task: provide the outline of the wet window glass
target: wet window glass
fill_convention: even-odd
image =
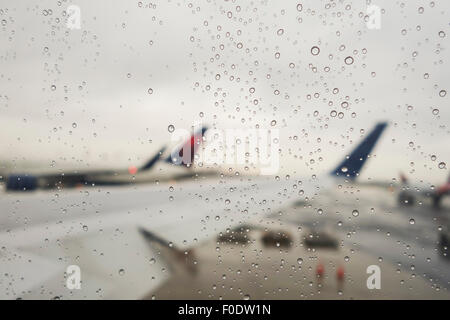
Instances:
[[[0,299],[203,299],[207,300],[318,299],[449,299],[450,184],[449,171],[449,23],[450,3],[446,1],[329,0],[319,1],[164,0],[160,1],[3,1],[0,7]]]

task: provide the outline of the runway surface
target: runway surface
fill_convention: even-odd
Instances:
[[[0,254],[2,274],[0,289],[6,299],[21,296],[28,298],[130,298],[181,299],[449,299],[450,261],[447,256],[447,249],[439,246],[439,235],[448,231],[448,200],[440,210],[433,210],[427,203],[411,207],[398,206],[395,192],[382,187],[342,183],[312,197],[298,196],[298,188],[291,188],[297,181],[252,181],[227,179],[221,182],[208,180],[121,187],[98,187],[57,191],[39,191],[35,193],[4,193],[0,202],[2,211],[0,240],[3,246]],[[67,292],[63,276],[65,268],[74,263],[83,268],[84,290]],[[366,268],[375,264],[381,269],[381,289],[368,289]],[[46,284],[36,288],[36,268],[46,273]],[[168,242],[162,244],[153,238],[147,243],[148,232]]]
[[[446,250],[439,247],[438,234],[446,230],[448,212],[446,208],[435,210],[426,204],[414,207],[402,207],[397,204],[395,192],[379,187],[349,185],[323,194],[307,202],[301,202],[271,215],[267,223],[268,230],[284,230],[293,240],[291,248],[265,247],[261,240],[265,230],[249,230],[248,237],[251,243],[223,243],[216,239],[196,248],[196,255],[198,259],[198,272],[194,275],[188,274],[180,268],[171,279],[147,297],[157,299],[359,299],[449,299],[450,261],[445,254]],[[322,246],[311,248],[306,245],[304,240],[314,234],[327,235],[338,242],[337,248]],[[378,265],[381,271],[381,289],[367,289],[368,265]],[[343,280],[337,278],[338,269],[343,270],[345,275]],[[323,268],[324,272],[322,276],[317,275],[318,268]]]

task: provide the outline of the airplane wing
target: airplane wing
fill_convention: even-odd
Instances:
[[[9,193],[0,199],[0,205],[4,214],[0,216],[0,271],[3,275],[0,279],[0,298],[7,299],[117,299],[137,299],[145,296],[164,282],[170,275],[172,266],[169,260],[171,255],[181,259],[188,259],[188,253],[191,248],[221,232],[252,220],[258,220],[273,212],[305,197],[314,195],[329,185],[330,174],[320,178],[311,178],[299,180],[269,177],[245,177],[202,179],[173,185],[161,184],[98,188],[52,192],[39,191],[33,194]],[[357,168],[349,164],[348,172],[358,174],[361,168],[359,161],[364,163],[377,139],[366,139],[365,152],[354,152],[347,158],[358,157]],[[73,265],[80,267],[81,289],[74,289],[67,285],[73,275],[66,273],[68,267]]]

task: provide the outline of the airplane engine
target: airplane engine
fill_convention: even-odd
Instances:
[[[37,187],[37,179],[35,176],[16,174],[18,175],[11,175],[7,177],[6,184],[6,190],[11,191],[32,191],[36,189]]]
[[[410,192],[406,191],[403,191],[399,193],[398,198],[398,203],[403,206],[411,206],[415,204],[415,199],[414,195]]]

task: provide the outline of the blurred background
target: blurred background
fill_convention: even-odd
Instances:
[[[192,274],[165,258],[173,276],[156,284],[142,298],[288,298],[447,298],[450,278],[447,254],[450,181],[448,167],[450,155],[448,73],[449,1],[348,1],[344,0],[308,1],[171,0],[159,1],[0,1],[0,169],[2,226],[0,241],[12,241],[8,233],[16,231],[31,242],[35,225],[43,229],[52,221],[78,218],[78,214],[58,215],[63,210],[93,211],[96,217],[105,212],[130,212],[148,202],[160,213],[172,206],[187,208],[194,199],[222,200],[239,175],[248,185],[259,184],[258,168],[249,165],[207,164],[189,163],[186,168],[163,167],[171,162],[164,145],[174,144],[172,133],[178,129],[189,130],[198,123],[214,130],[277,129],[279,164],[277,172],[259,186],[271,181],[287,197],[264,202],[264,219],[251,224],[239,217],[212,228],[204,242],[188,244],[197,256],[191,259],[200,271]],[[380,120],[389,124],[363,169],[331,186],[315,178],[328,173],[363,140]],[[385,290],[368,292],[366,266],[377,264],[386,273]],[[85,192],[118,195],[115,201],[99,198],[82,209],[86,201],[76,196]],[[249,199],[254,194],[243,187],[236,196],[248,212],[257,211]],[[201,142],[203,133],[194,133],[190,145]],[[3,278],[1,288],[16,286]],[[178,187],[178,198],[165,193]],[[217,216],[214,208],[208,209],[207,218]],[[165,215],[167,224],[180,222]],[[240,255],[249,257],[245,262],[235,259]],[[158,237],[160,245],[172,240]],[[50,289],[47,297],[59,296]],[[24,292],[16,288],[14,298]],[[200,184],[210,185],[207,193]],[[306,185],[316,183],[308,192]]]

